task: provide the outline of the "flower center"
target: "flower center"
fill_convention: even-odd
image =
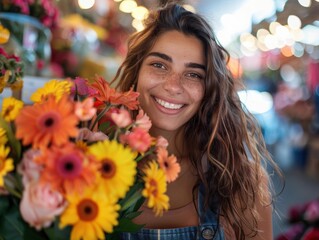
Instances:
[[[44,125],[47,127],[49,127],[53,125],[54,123],[54,119],[50,118],[48,118],[47,120],[46,118]]]
[[[167,168],[169,167],[169,165],[167,161],[164,162],[164,167]]]
[[[74,168],[74,164],[72,162],[68,162],[64,164],[66,165],[64,166],[66,171],[70,171],[69,172],[73,170]]]
[[[39,122],[40,127],[46,130],[49,130],[55,128],[55,126],[57,126],[60,120],[60,115],[55,112],[51,111],[53,112],[48,112],[44,114],[40,117]]]
[[[57,170],[59,174],[62,178],[73,179],[77,177],[81,174],[82,170],[82,161],[80,157],[75,154],[67,154],[65,155],[60,157],[57,162]]]
[[[83,221],[93,221],[98,215],[98,213],[99,209],[97,203],[90,199],[83,199],[77,206],[77,211],[79,218]]]
[[[116,171],[116,166],[112,160],[107,159],[103,159],[101,169],[103,179],[104,178],[111,178],[115,175]]]
[[[151,179],[150,182],[151,193],[153,196],[157,196],[158,191],[156,190],[158,190],[157,187],[157,182],[153,179]]]
[[[5,117],[9,116],[12,111],[14,108],[15,107],[11,105],[7,107],[3,115]]]
[[[5,158],[4,158],[0,156],[0,173],[3,168],[4,168],[5,164]]]

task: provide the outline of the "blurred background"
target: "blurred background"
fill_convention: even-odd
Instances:
[[[180,2],[188,9],[204,16],[212,26],[220,42],[230,53],[229,67],[236,79],[243,80],[248,89],[239,91],[240,99],[254,115],[260,124],[269,150],[276,162],[284,173],[285,185],[284,190],[279,178],[274,176],[274,188],[279,195],[275,198],[274,230],[274,239],[301,239],[300,235],[314,226],[318,228],[319,204],[307,211],[307,207],[319,198],[319,14],[319,0],[185,0]],[[21,97],[26,103],[34,89],[44,84],[49,79],[81,76],[89,79],[97,73],[110,81],[126,53],[126,42],[129,35],[134,32],[143,29],[143,20],[150,10],[168,1],[158,0],[40,0],[33,3],[29,1],[0,0],[0,46],[8,52],[20,56],[25,65],[24,72],[24,86]],[[0,98],[9,94],[11,90],[5,88]],[[307,218],[309,211],[313,218]]]

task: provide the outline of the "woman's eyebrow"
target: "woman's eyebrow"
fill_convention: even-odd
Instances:
[[[173,62],[172,58],[169,56],[163,53],[157,52],[150,52],[147,56],[147,57],[149,56],[153,56],[161,58],[164,60],[171,62]],[[193,68],[197,68],[201,69],[205,71],[206,69],[206,67],[204,65],[196,63],[190,62],[189,63],[185,63],[185,67]]]
[[[161,58],[167,61],[172,62],[172,58],[169,56],[163,53],[157,52],[151,52],[146,56],[153,56]]]
[[[186,63],[185,65],[186,67],[195,68],[199,68],[205,71],[206,71],[206,67],[204,65],[196,63],[190,62],[191,63]]]

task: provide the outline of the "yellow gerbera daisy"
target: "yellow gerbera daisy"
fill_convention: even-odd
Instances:
[[[143,179],[145,183],[145,187],[143,191],[142,190],[142,195],[147,198],[148,198],[148,206],[149,208],[153,208],[154,211],[156,216],[162,215],[163,211],[163,210],[167,210],[169,207],[169,199],[167,195],[165,193],[167,188],[166,177],[164,172],[158,165],[155,161],[151,161],[146,168],[142,169],[145,174],[144,178]]]
[[[0,127],[0,145],[5,145],[6,144],[8,140],[5,129],[4,129]]]
[[[130,148],[126,148],[118,142],[114,141],[104,140],[106,141],[101,141],[89,147],[89,153],[95,156],[96,160],[101,163],[100,171],[101,171],[102,182],[101,185],[106,193],[111,194],[118,198],[124,197],[130,186],[134,183],[134,179],[136,174],[136,163],[135,161],[136,153],[132,152]]]
[[[115,199],[108,196],[101,190],[100,191],[91,189],[86,191],[84,195],[67,195],[66,198],[68,200],[69,204],[67,208],[62,215],[60,219],[60,227],[62,228],[68,225],[73,225],[71,233],[71,240],[77,240],[81,239],[85,240],[100,239],[105,239],[104,231],[110,233],[113,231],[113,227],[117,225],[118,223],[117,219],[119,215],[117,211],[121,208],[116,202]]]
[[[41,88],[40,88],[32,94],[30,98],[31,100],[32,101],[36,103],[43,101],[43,99],[48,99],[46,98],[50,95],[54,95],[56,99],[57,100],[61,99],[62,96],[66,94],[69,94],[71,89],[72,84],[70,81],[66,80],[56,80],[54,79],[49,81]]]
[[[3,100],[2,111],[2,116],[5,120],[9,122],[15,120],[15,119],[19,113],[23,106],[23,102],[12,97],[8,97]]]
[[[13,159],[7,157],[10,151],[10,148],[8,147],[3,146],[5,145],[0,145],[0,187],[3,187],[4,185],[4,177],[6,174],[14,169]]]

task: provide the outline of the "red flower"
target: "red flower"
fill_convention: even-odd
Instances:
[[[302,240],[318,240],[319,238],[319,229],[313,228],[312,228],[308,230],[302,238]]]

